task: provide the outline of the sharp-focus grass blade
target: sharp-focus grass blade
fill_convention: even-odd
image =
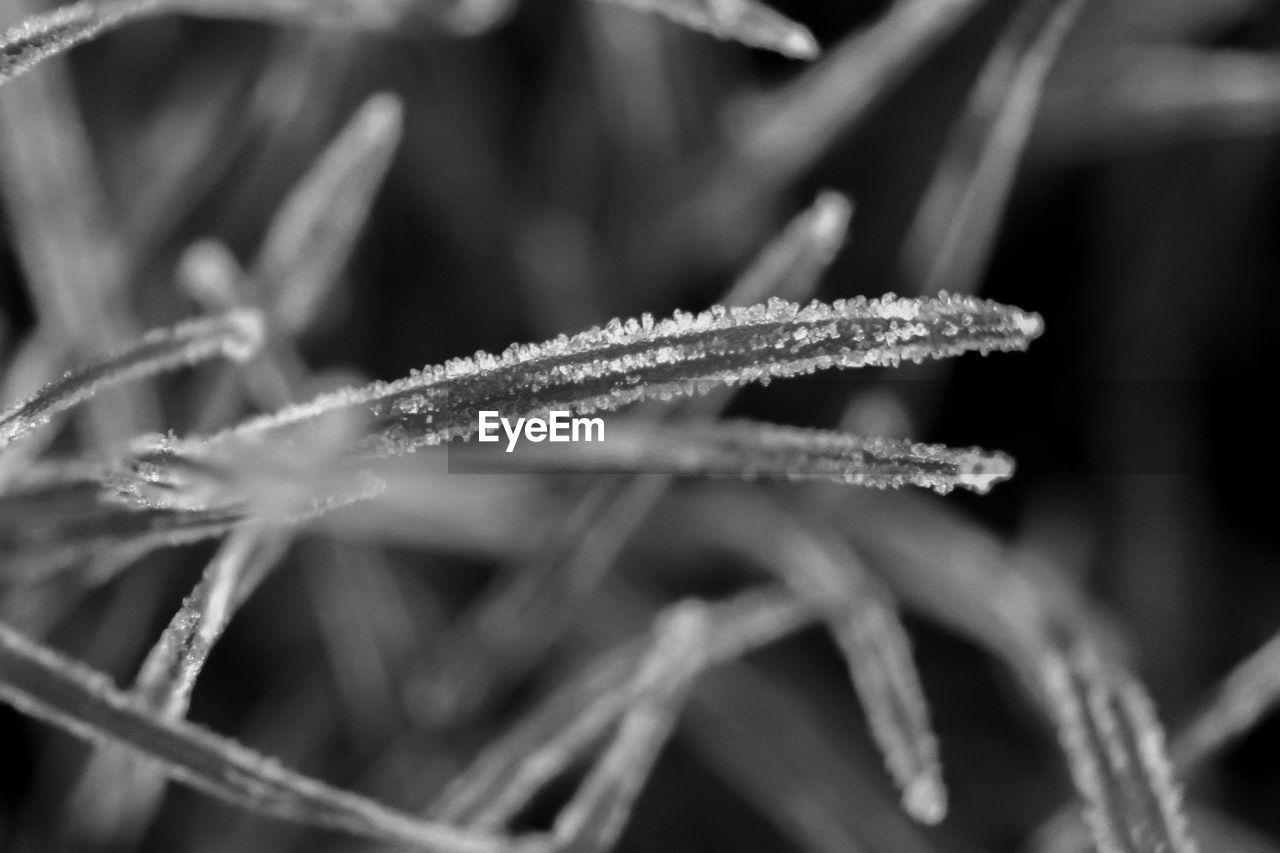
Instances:
[[[1012,477],[1013,461],[1004,454],[987,452],[976,448],[954,449],[936,445],[739,421],[692,425],[658,425],[617,421],[599,430],[599,440],[572,443],[568,448],[547,443],[511,445],[503,436],[491,449],[476,445],[449,449],[451,470],[487,472],[527,467],[537,470],[597,472],[625,472],[801,481],[825,481],[882,489],[913,485],[945,494],[958,487],[984,494],[995,484]],[[567,419],[563,431],[570,435]]]

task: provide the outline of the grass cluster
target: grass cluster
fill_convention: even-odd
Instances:
[[[1260,395],[1220,353],[1267,372],[1264,299],[1249,289],[1280,260],[1267,240],[1270,134],[1280,123],[1275,14],[1247,0],[1121,4],[1092,0],[906,0],[846,7],[751,0],[86,0],[50,9],[22,1],[0,25],[0,176],[6,253],[0,263],[0,850],[406,850],[458,853],[665,850],[1190,852],[1278,850],[1280,779],[1264,755],[1280,681],[1272,570],[1280,543],[1238,486],[1275,466],[1264,447],[1238,453],[1214,431]],[[480,409],[516,419],[562,410],[604,417],[606,442],[508,455],[472,441]],[[1230,273],[1230,299],[1205,297],[1202,284]]]

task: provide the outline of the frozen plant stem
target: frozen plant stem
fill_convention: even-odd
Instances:
[[[237,310],[216,317],[187,321],[171,328],[154,330],[146,335],[133,347],[100,363],[72,371],[41,389],[35,396],[0,415],[0,449],[91,397],[101,389],[186,366],[220,356],[239,361],[249,358],[261,343],[262,333],[260,316],[254,311]]]
[[[696,316],[682,312],[659,322],[648,315],[539,344],[512,346],[498,356],[482,353],[448,362],[395,382],[341,391],[251,421],[210,441],[249,439],[319,418],[330,412],[364,405],[381,425],[363,446],[367,453],[392,456],[473,434],[478,410],[495,410],[501,418],[544,416],[554,408],[581,414],[613,410],[639,401],[705,393],[716,387],[804,375],[820,369],[896,365],[901,361],[956,356],[968,351],[1022,350],[1043,331],[1040,316],[985,300],[944,295],[926,299],[855,299],[804,306],[779,300],[744,308],[715,307]]]

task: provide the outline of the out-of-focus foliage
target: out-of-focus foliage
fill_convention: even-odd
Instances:
[[[89,0],[59,8],[9,0],[0,28],[0,699],[0,850],[522,850],[1111,851],[1279,850],[1275,645],[1280,547],[1269,503],[1248,489],[1276,478],[1256,408],[1274,384],[1275,241],[1280,12],[1256,0],[900,0],[838,4],[793,0],[527,0]],[[470,432],[453,407],[483,402],[517,415],[560,405],[602,412],[615,444],[510,460],[432,446]],[[889,366],[917,357],[1022,347],[1041,332],[1039,317],[1003,305],[1038,311],[1049,331],[1024,354]],[[1013,473],[986,495],[867,491],[846,484],[989,487]],[[866,302],[888,290],[931,298],[940,288],[977,297]]]

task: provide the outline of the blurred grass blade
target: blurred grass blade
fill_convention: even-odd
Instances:
[[[345,389],[249,422],[211,441],[253,438],[355,407],[367,407],[382,424],[365,443],[365,452],[391,456],[475,433],[477,410],[496,410],[501,417],[526,416],[563,408],[580,414],[612,410],[641,401],[703,394],[716,387],[804,375],[820,369],[897,365],[900,361],[957,356],[967,351],[1022,350],[1043,331],[1040,316],[985,300],[944,295],[927,299],[854,299],[800,306],[780,299],[746,308],[715,307],[696,315],[681,312],[658,322],[648,315],[539,344],[514,345],[498,356],[482,353],[473,358],[459,358],[391,383],[377,383],[363,389]]]
[[[784,581],[799,597],[818,610],[845,657],[859,699],[866,713],[873,738],[882,752],[887,769],[900,790],[904,811],[923,823],[936,824],[946,815],[947,799],[937,741],[929,717],[928,706],[912,656],[909,637],[898,615],[896,603],[853,551],[825,529],[805,524],[769,501],[744,492],[727,505],[707,505],[686,513],[698,529],[717,539],[737,542],[763,566]]]
[[[644,642],[632,642],[611,652],[555,692],[505,734],[491,742],[471,765],[457,776],[429,813],[434,819],[478,828],[498,829],[511,819],[538,791],[582,757],[588,749],[628,707],[626,684],[645,656]],[[817,617],[812,608],[781,589],[764,587],[706,607],[709,622],[707,659],[709,664],[735,659],[801,628]]]
[[[605,853],[616,843],[637,798],[675,724],[693,681],[707,663],[711,622],[705,607],[698,602],[683,602],[663,612],[657,620],[654,643],[628,691],[627,708],[614,738],[583,782],[577,793],[556,819],[553,832],[557,848],[590,853]]]
[[[287,536],[262,528],[242,527],[228,535],[199,582],[149,653],[130,693],[162,718],[181,719],[187,712],[195,682],[209,654],[237,608],[282,555],[288,543]],[[98,845],[111,838],[121,847],[132,846],[158,807],[165,783],[163,769],[114,744],[96,750],[71,799],[75,830],[83,840],[94,839]]]
[[[263,287],[268,316],[291,335],[305,329],[325,299],[345,264],[399,141],[403,123],[403,104],[397,96],[383,93],[367,100],[290,194],[271,221],[250,276]]]
[[[0,89],[0,178],[12,241],[35,311],[39,332],[62,351],[68,365],[100,360],[128,345],[140,333],[128,307],[132,302],[128,289],[132,260],[121,242],[106,187],[97,174],[97,152],[81,114],[70,69],[59,60],[19,87]],[[158,404],[142,386],[102,399],[87,407],[88,438],[100,449],[129,437],[158,414]],[[19,1],[15,8],[19,13],[28,5]]]
[[[822,61],[777,92],[751,102],[732,115],[727,130],[732,156],[724,168],[715,172],[702,192],[708,197],[737,197],[730,185],[742,182],[744,171],[773,186],[785,186],[827,152],[838,136],[860,123],[875,105],[916,67],[980,5],[981,0],[896,0],[883,18],[872,26],[852,33],[826,54]]]
[[[1056,717],[1061,745],[1067,756],[1075,784],[1084,801],[1085,816],[1099,853],[1194,853],[1197,848],[1189,837],[1181,804],[1181,794],[1164,750],[1164,736],[1147,695],[1128,676],[1105,665],[1090,648],[1079,647],[1064,656],[1048,652],[1043,663],[1044,683],[1051,711]]]
[[[809,208],[795,217],[780,234],[771,241],[737,280],[721,302],[727,305],[752,305],[774,297],[792,301],[801,301],[812,297],[821,278],[845,244],[853,211],[853,203],[845,195],[831,190],[820,193]]]
[[[219,356],[239,361],[249,357],[261,342],[261,320],[255,311],[232,311],[217,317],[185,321],[173,327],[151,331],[131,348],[101,363],[72,371],[42,389],[32,398],[0,415],[0,449],[50,421],[53,417],[76,406],[104,388],[186,366]]]
[[[517,446],[512,452],[473,445],[449,449],[452,470],[487,472],[523,468],[593,472],[626,472],[754,479],[776,478],[794,481],[825,481],[881,489],[914,486],[945,494],[957,487],[983,494],[1013,474],[1013,462],[1008,456],[975,448],[955,449],[937,445],[743,421],[662,425],[616,420],[597,442],[578,442],[567,447],[545,444]]]
[[[94,743],[117,743],[164,765],[171,778],[203,792],[257,812],[434,853],[504,853],[510,846],[501,838],[424,822],[363,798],[282,768],[276,761],[191,724],[161,718],[152,709],[116,689],[105,676],[68,659],[49,648],[27,640],[6,625],[0,624],[0,699],[24,712]]]
[[[721,39],[770,50],[792,58],[810,60],[815,58],[821,53],[817,41],[806,27],[785,17],[757,0],[606,0],[640,10],[657,13],[689,28],[704,32]]]
[[[1170,752],[1175,764],[1186,774],[1252,728],[1275,707],[1280,698],[1280,634],[1277,634],[1234,668],[1214,693],[1212,699],[1172,741]]]
[[[943,286],[959,292],[972,292],[986,266],[1024,150],[1044,94],[1045,82],[1067,35],[1087,0],[1032,0],[1018,8],[983,69],[964,112],[952,134],[903,246],[904,267],[915,293],[930,293]]]

